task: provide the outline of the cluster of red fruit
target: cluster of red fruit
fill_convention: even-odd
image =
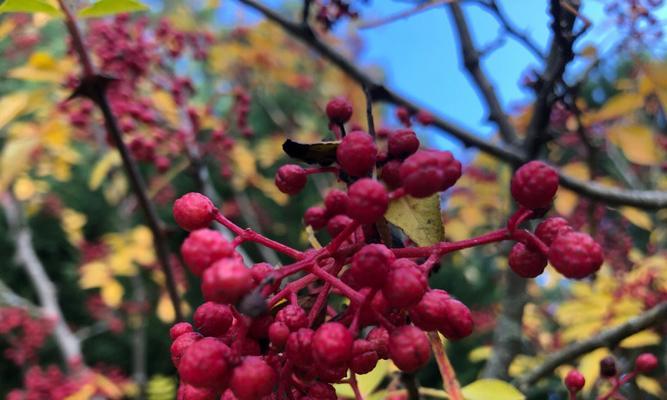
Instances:
[[[24,365],[35,361],[38,352],[51,332],[53,325],[52,321],[47,319],[33,316],[25,309],[17,307],[0,307],[0,337],[7,341],[7,346],[4,352],[4,357],[17,365]]]
[[[601,399],[610,399],[617,395],[620,388],[625,384],[631,381],[639,374],[647,374],[655,370],[658,366],[658,360],[655,355],[648,353],[642,353],[636,357],[633,370],[619,376],[616,362],[613,356],[604,357],[600,362],[600,378],[610,381],[611,387],[609,392],[602,396]],[[577,370],[571,370],[566,376],[563,381],[569,393],[570,400],[575,400],[578,392],[582,390],[586,382],[584,376]]]
[[[206,302],[195,311],[194,324],[180,323],[172,327],[172,357],[182,379],[181,399],[237,398],[243,400],[280,398],[285,392],[298,399],[337,399],[331,383],[346,382],[355,386],[355,374],[369,373],[380,359],[391,359],[402,371],[416,371],[430,359],[430,342],[425,332],[438,331],[452,341],[471,335],[474,326],[469,308],[443,290],[429,288],[428,275],[443,255],[461,249],[507,240],[517,241],[510,257],[511,267],[528,277],[542,271],[547,258],[566,276],[580,278],[595,272],[603,261],[600,249],[586,234],[573,232],[563,219],[546,219],[534,233],[519,227],[527,220],[541,216],[550,205],[558,187],[558,174],[544,163],[531,162],[518,169],[512,181],[511,194],[521,206],[505,227],[471,239],[422,247],[398,247],[383,242],[376,226],[387,210],[390,202],[405,195],[423,199],[451,188],[461,176],[461,164],[448,151],[422,150],[416,134],[407,128],[392,131],[383,142],[358,129],[344,135],[337,147],[334,167],[304,168],[296,164],[283,165],[276,173],[276,186],[290,196],[304,189],[309,174],[333,172],[348,185],[347,190],[332,189],[324,199],[324,206],[310,207],[303,220],[317,230],[325,227],[333,239],[323,247],[302,252],[238,226],[221,214],[207,197],[197,193],[189,193],[175,201],[173,211],[176,222],[190,233],[180,250],[189,269],[202,279],[201,288]],[[234,248],[246,241],[257,242],[295,260],[279,268],[262,262],[248,268]],[[353,113],[350,103],[337,98],[329,103],[326,110],[332,126],[344,127]],[[237,235],[230,243],[209,226],[215,220]],[[343,304],[329,300],[339,295],[349,300]],[[370,178],[377,170],[380,180]]]
[[[352,2],[348,0],[323,0],[316,3],[317,8],[315,12],[315,18],[318,24],[326,31],[330,30],[336,23],[345,18],[356,19],[358,18],[358,12],[352,9],[351,4]]]

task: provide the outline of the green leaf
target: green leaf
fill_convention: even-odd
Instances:
[[[385,216],[388,221],[398,227],[415,243],[420,246],[428,246],[441,242],[444,238],[444,229],[440,209],[440,199],[438,194],[429,197],[421,199],[414,198],[410,196],[405,196],[391,202]]]
[[[491,399],[496,400],[524,400],[525,396],[517,389],[509,383],[495,379],[481,379],[483,380],[478,380],[462,388],[462,394],[466,400],[487,400]]]
[[[55,7],[44,0],[5,0],[0,6],[0,13],[9,13],[13,12],[26,13],[33,13],[42,12],[51,15],[60,15],[60,11]]]
[[[98,17],[122,13],[142,11],[148,9],[148,6],[137,0],[101,0],[81,10],[78,14],[81,17]]]

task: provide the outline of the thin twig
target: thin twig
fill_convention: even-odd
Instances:
[[[644,330],[664,322],[667,320],[667,302],[662,302],[651,309],[628,321],[616,327],[604,331],[586,340],[576,342],[552,354],[542,363],[517,379],[517,385],[524,391],[542,378],[550,374],[559,366],[575,360],[578,357],[599,348],[606,347],[610,348],[614,347],[621,341],[626,338]]]
[[[438,332],[429,332],[428,334],[431,345],[443,382],[444,388],[450,397],[451,400],[464,400],[459,383],[454,370],[444,349],[444,346],[439,336]]]
[[[444,4],[455,2],[456,0],[430,0],[419,4],[411,8],[386,17],[364,22],[358,25],[358,29],[365,29],[374,28],[406,18],[410,17]]]

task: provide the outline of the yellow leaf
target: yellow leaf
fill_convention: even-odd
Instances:
[[[655,379],[646,376],[640,375],[636,377],[636,382],[639,387],[644,391],[653,395],[658,398],[663,398],[663,392],[662,387],[659,382]]]
[[[644,229],[644,230],[651,231],[653,227],[653,223],[651,218],[649,214],[645,212],[632,207],[622,207],[618,210],[622,215],[632,223],[637,226]]]
[[[113,279],[110,279],[102,286],[100,294],[103,301],[108,306],[113,308],[118,307],[121,303],[124,293],[124,289],[122,285],[117,281]]]
[[[106,153],[95,165],[92,170],[89,180],[88,185],[91,190],[95,190],[99,188],[104,179],[112,168],[121,164],[121,160],[120,155],[118,151],[113,150]]]
[[[28,177],[22,177],[18,178],[14,184],[14,194],[19,201],[25,201],[33,197],[37,192],[37,187],[32,179]]]
[[[362,395],[366,396],[375,390],[386,376],[389,370],[389,361],[385,360],[380,360],[374,369],[366,375],[357,375],[357,381],[359,389]],[[333,386],[335,387],[338,396],[348,398],[356,398],[349,384],[337,384]]]
[[[466,400],[522,400],[526,398],[521,392],[509,383],[495,379],[483,379],[475,381],[461,389],[463,395]]]
[[[2,97],[0,100],[0,130],[8,123],[21,114],[26,109],[30,97],[28,93],[24,92],[18,92]]]
[[[91,383],[87,383],[81,387],[78,391],[66,397],[65,396],[65,400],[87,400],[92,398],[96,391],[95,386]]]
[[[147,384],[146,391],[148,400],[171,400],[175,398],[177,389],[176,385],[177,383],[174,378],[161,375],[156,375],[151,377]]]
[[[259,175],[256,175],[250,179],[250,183],[255,187],[263,192],[266,196],[270,198],[279,205],[286,205],[289,200],[288,196],[280,191],[276,186],[274,181],[263,176]]]
[[[175,314],[173,306],[167,294],[160,295],[158,302],[157,309],[156,308],[157,315],[160,320],[165,323],[172,323],[175,319]]]
[[[110,183],[105,187],[103,192],[105,198],[110,204],[114,205],[119,203],[127,193],[128,185],[127,181],[124,174],[120,173],[116,173],[112,175]]]
[[[587,125],[598,122],[625,116],[638,109],[644,105],[644,97],[638,93],[622,93],[612,97],[600,110],[583,116],[583,122]]]
[[[256,160],[252,151],[243,143],[237,143],[233,148],[231,152],[231,158],[234,164],[235,173],[232,179],[232,184],[236,190],[243,190],[249,180],[253,178],[257,175]]]
[[[26,169],[30,166],[32,153],[40,143],[36,138],[22,138],[11,140],[5,145],[0,156],[0,192],[4,191],[11,182]]]
[[[479,362],[487,360],[490,357],[492,349],[491,346],[486,345],[488,346],[482,346],[478,347],[471,351],[468,355],[468,359],[472,362]]]
[[[444,238],[444,227],[442,220],[440,209],[440,196],[437,194],[430,197],[422,199],[417,199],[410,196],[405,196],[391,202],[385,216],[387,220],[402,230],[412,241],[420,246],[427,246],[441,242]]]
[[[661,342],[661,336],[654,332],[645,330],[624,339],[619,345],[620,347],[627,348],[635,348],[656,345]]]
[[[629,125],[616,125],[610,128],[608,132],[610,141],[622,150],[624,154],[631,162],[642,165],[653,165],[660,161],[660,157],[658,151],[658,147],[655,142],[652,129],[648,126],[637,124]]]
[[[178,107],[174,101],[172,96],[169,92],[162,90],[158,90],[153,93],[152,96],[153,103],[158,110],[162,115],[169,123],[172,127],[176,127],[180,126],[180,119]]]
[[[99,391],[103,393],[109,398],[114,399],[118,399],[123,397],[123,391],[112,381],[106,377],[96,372],[95,376],[94,381]]]

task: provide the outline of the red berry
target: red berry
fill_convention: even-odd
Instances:
[[[191,324],[186,322],[179,322],[172,326],[169,331],[172,341],[184,334],[187,333],[193,332],[193,328]]]
[[[199,340],[203,338],[199,333],[193,332],[189,332],[181,335],[175,339],[170,348],[171,359],[175,367],[178,368],[181,359],[186,350],[194,343]]]
[[[549,247],[555,239],[559,234],[573,231],[572,227],[569,225],[568,221],[563,218],[559,217],[551,217],[542,221],[537,227],[535,231],[536,236]]]
[[[461,175],[461,165],[459,161],[454,158],[450,152],[442,151],[423,150],[417,152],[406,159],[402,164],[400,168],[400,175],[402,184],[408,194],[414,197],[421,198],[428,197],[438,192],[443,191],[454,185]]]
[[[193,319],[196,329],[205,336],[221,336],[225,334],[233,323],[233,314],[229,306],[215,303],[210,301],[204,303],[197,308],[194,314]]]
[[[279,322],[275,322],[270,325],[269,330],[269,339],[271,343],[276,349],[281,350],[283,349],[287,341],[290,334],[290,331],[286,324]]]
[[[322,383],[318,382],[314,382],[308,386],[307,393],[308,396],[302,398],[299,400],[336,400],[337,398],[335,388],[329,384]]]
[[[369,244],[360,249],[353,257],[350,270],[354,277],[355,282],[363,287],[381,288],[384,284],[390,265],[395,259],[394,254],[385,246],[381,244]]]
[[[549,208],[559,186],[559,178],[556,170],[540,161],[532,161],[523,165],[515,172],[511,182],[511,193],[516,202],[525,207],[530,209]]]
[[[416,118],[418,122],[422,125],[427,126],[432,124],[436,121],[432,114],[427,111],[423,110],[419,110],[416,115]]]
[[[347,215],[361,224],[370,224],[375,222],[383,216],[387,209],[389,201],[387,192],[384,186],[378,181],[368,178],[363,178],[351,185],[349,189],[349,200],[347,210]]]
[[[329,220],[329,216],[326,209],[323,207],[314,206],[307,209],[304,215],[304,223],[311,226],[315,230],[319,230],[326,226]]]
[[[324,202],[326,209],[328,215],[332,216],[345,213],[348,205],[348,194],[338,189],[334,189],[329,191],[325,197]]]
[[[181,384],[178,389],[177,396],[177,400],[219,400],[219,394],[217,391],[205,388],[200,388],[186,384]]]
[[[345,215],[337,215],[329,220],[327,224],[327,231],[331,237],[335,237],[341,233],[346,227],[353,223],[352,219]]]
[[[648,353],[642,353],[636,358],[635,363],[635,368],[638,373],[644,373],[642,374],[648,373],[652,371],[657,368],[658,364],[658,360],[656,356],[652,354]]]
[[[569,371],[564,380],[565,385],[569,391],[575,393],[581,390],[585,385],[585,379],[583,375],[579,371],[575,370]]]
[[[231,369],[227,361],[231,351],[228,346],[221,341],[215,338],[204,338],[192,344],[186,351],[182,358],[178,367],[179,375],[184,382],[197,387],[201,387],[219,390],[226,387]]]
[[[378,354],[375,350],[375,347],[373,343],[367,340],[362,339],[354,340],[352,352],[352,358],[350,362],[350,369],[353,373],[360,374],[366,374],[374,369],[379,359]]]
[[[299,366],[310,367],[313,362],[313,345],[312,343],[314,334],[313,330],[306,328],[302,328],[297,331],[290,334],[285,347],[285,351],[288,357],[295,365]]]
[[[411,125],[411,113],[407,108],[403,107],[398,107],[396,110],[396,116],[399,121],[406,127],[410,127]]]
[[[320,381],[330,383],[335,383],[339,382],[344,379],[347,374],[347,365],[344,364],[340,365],[323,365],[319,367],[317,371],[317,376]]]
[[[382,327],[375,327],[367,335],[366,339],[373,344],[374,348],[378,355],[382,359],[389,359],[389,339],[390,335],[386,328]]]
[[[341,365],[347,363],[350,359],[352,355],[353,339],[352,335],[344,325],[336,322],[331,322],[321,325],[316,331],[312,340],[312,346],[314,355],[317,361],[321,362],[326,366]]]
[[[331,100],[327,103],[326,110],[327,117],[329,118],[330,122],[337,124],[343,124],[349,121],[353,113],[353,108],[351,103],[347,99],[340,97],[338,97]]]
[[[603,262],[603,253],[600,245],[594,241],[592,237],[584,233],[578,232],[570,232],[558,235],[551,245],[549,251],[548,258],[552,266],[563,275],[569,278],[580,279],[590,275],[597,271],[601,266]]]
[[[445,302],[446,310],[445,317],[438,329],[444,336],[453,341],[461,339],[470,335],[473,330],[473,321],[470,309],[463,303],[451,297],[449,300]]]
[[[263,262],[262,263],[258,263],[254,265],[249,269],[251,273],[255,284],[259,284],[271,274],[274,270],[270,263]]]
[[[337,149],[337,161],[343,171],[352,176],[357,177],[361,177],[370,174],[375,164],[377,156],[377,149],[372,137],[368,134],[362,131],[352,131],[342,140]]]
[[[416,304],[420,301],[427,289],[427,280],[425,275],[414,262],[407,259],[398,259],[392,264],[384,286],[382,292],[389,305],[396,308],[405,308]]]
[[[185,262],[193,274],[200,277],[204,271],[214,262],[222,258],[234,256],[235,250],[231,243],[224,239],[219,232],[209,229],[199,229],[191,232],[181,246],[181,253]]]
[[[202,282],[202,292],[206,300],[224,303],[234,304],[243,296],[249,292],[254,286],[252,275],[249,269],[245,267],[241,261],[237,259],[226,258],[220,260],[215,263],[204,272]]]
[[[300,306],[296,305],[289,304],[277,312],[275,320],[278,322],[281,322],[285,324],[287,328],[291,331],[296,331],[302,328],[307,327],[308,323],[308,317],[305,311]]]
[[[307,173],[303,168],[295,164],[287,164],[280,167],[276,173],[275,178],[275,183],[280,191],[286,194],[293,195],[299,193],[305,186],[307,182]]]
[[[424,366],[428,361],[430,357],[430,347],[428,339],[423,331],[416,327],[411,325],[405,325],[394,330],[391,334],[389,343],[390,353],[390,358],[400,370],[407,372],[412,372]]]
[[[617,373],[616,362],[613,356],[607,356],[600,361],[600,375],[607,378],[614,377]]]
[[[420,143],[414,131],[410,129],[399,129],[391,134],[388,138],[387,145],[388,153],[390,157],[395,158],[402,159],[414,153],[418,150]]]
[[[263,397],[271,394],[276,383],[277,379],[277,373],[266,362],[259,357],[250,356],[244,358],[240,365],[236,366],[233,371],[230,383],[230,388],[239,400],[261,400]]]
[[[198,229],[205,228],[213,221],[216,210],[215,206],[208,197],[196,192],[192,192],[184,195],[175,201],[173,207],[173,213],[176,223],[182,228],[186,230],[191,231]]]
[[[401,186],[401,179],[400,174],[401,160],[391,160],[385,164],[382,168],[380,175],[381,178],[389,188],[393,189],[397,188]]]
[[[431,289],[426,292],[422,298],[410,311],[410,316],[413,323],[420,328],[426,331],[433,331],[438,329],[443,323],[447,317],[446,313],[448,312],[447,301],[451,299],[449,295],[446,291],[438,289]]]
[[[512,248],[508,258],[508,263],[511,269],[518,275],[525,278],[534,278],[541,274],[544,270],[547,264],[547,258],[541,253],[531,249],[522,243],[516,243]]]

